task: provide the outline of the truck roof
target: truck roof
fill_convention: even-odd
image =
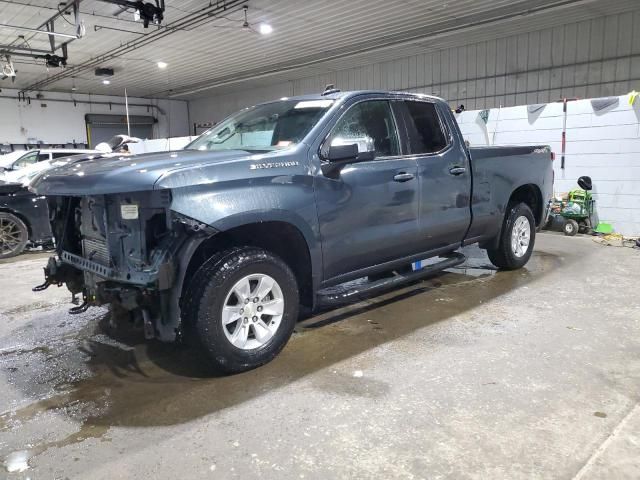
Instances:
[[[279,100],[297,100],[303,101],[308,100],[314,100],[331,99],[336,100],[341,99],[345,99],[360,95],[371,94],[382,94],[396,97],[419,98],[426,98],[439,101],[444,101],[442,98],[432,95],[411,92],[376,90],[354,90],[352,91],[340,91],[324,94],[320,93],[285,97],[280,98]],[[278,100],[273,100],[265,103],[271,103]]]

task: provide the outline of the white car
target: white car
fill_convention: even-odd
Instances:
[[[5,155],[0,155],[0,181],[8,183],[28,183],[35,174],[51,167],[54,160],[82,154],[100,153],[96,150],[76,149],[38,149],[34,150],[12,152]]]

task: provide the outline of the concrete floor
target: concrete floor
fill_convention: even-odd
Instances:
[[[65,290],[52,288],[36,296],[28,288],[41,281],[42,254],[0,263],[0,458],[6,469],[0,476],[12,479],[218,478],[331,479],[349,478],[640,479],[640,251],[598,246],[588,238],[540,234],[533,259],[522,271],[494,273],[482,251],[468,248],[470,259],[463,267],[402,290],[304,320],[281,355],[266,367],[233,377],[207,378],[179,347],[143,343],[139,331],[105,333],[99,322],[106,312],[97,308],[70,318]]]

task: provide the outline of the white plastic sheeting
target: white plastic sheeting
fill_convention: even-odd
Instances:
[[[596,112],[590,99],[567,102],[567,119],[565,169],[561,169],[561,144],[563,124],[563,103],[551,103],[531,113],[526,105],[513,107],[490,109],[486,125],[480,116],[481,110],[466,111],[456,116],[463,134],[472,146],[524,144],[548,144],[557,155],[554,163],[555,179],[555,193],[564,192],[577,188],[576,179],[582,175],[591,175],[594,185],[594,193],[599,220],[613,224],[616,232],[633,236],[640,235],[640,101],[636,100],[635,105],[629,105],[629,95],[618,97],[618,102]]]

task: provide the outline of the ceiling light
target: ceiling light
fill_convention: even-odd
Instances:
[[[105,79],[101,82],[105,85],[109,85],[111,83],[110,80]]]
[[[161,61],[157,62],[158,69],[163,69],[167,68],[168,64],[166,62]]]
[[[273,28],[270,24],[266,23],[260,23],[259,28],[259,32],[263,35],[267,35],[273,32]]]

